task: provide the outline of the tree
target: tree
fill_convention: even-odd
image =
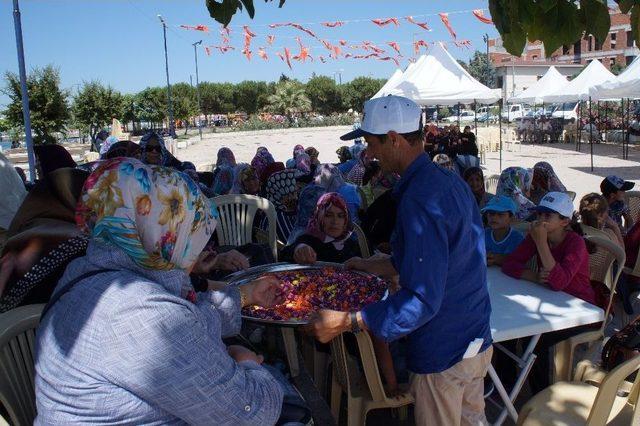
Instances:
[[[167,109],[167,100],[166,89],[159,87],[149,87],[135,95],[137,108],[138,112],[137,116],[139,120],[150,123],[153,128],[158,123],[162,123],[164,119],[168,116]]]
[[[190,84],[182,82],[172,85],[172,97],[173,109],[175,118],[183,122],[185,127],[185,134],[187,133],[191,117],[199,114],[196,91]]]
[[[471,58],[467,69],[472,76],[486,86],[492,88],[495,86],[496,79],[496,70],[488,59],[486,54],[479,51],[475,51],[473,57]]]
[[[385,82],[385,79],[376,79],[368,77],[357,77],[350,82],[343,85],[343,97],[346,108],[353,108],[354,110],[361,111],[365,101],[369,99],[378,92]]]
[[[252,81],[243,81],[235,85],[233,98],[236,109],[244,112],[248,114],[254,114],[265,107],[268,102],[268,87],[266,82]]]
[[[205,3],[211,17],[225,26],[229,24],[233,16],[238,10],[242,11],[244,7],[252,20],[255,14],[255,9],[253,5],[253,0],[206,0]],[[279,7],[282,7],[286,0],[279,0]],[[266,2],[272,0],[264,0]]]
[[[31,125],[34,135],[34,143],[38,144],[51,143],[56,143],[55,133],[60,133],[65,131],[70,118],[69,107],[67,101],[68,93],[60,88],[60,82],[59,71],[51,65],[41,69],[37,68],[33,70],[27,78],[27,90],[29,97]],[[2,91],[10,100],[4,114],[11,128],[18,128],[24,131],[24,122],[22,110],[21,90],[19,76],[8,71],[5,75],[6,86]]]
[[[230,113],[235,110],[234,102],[234,85],[230,83],[215,83],[205,82],[200,84],[201,103],[202,109],[205,114],[221,114]]]
[[[73,101],[72,110],[75,123],[79,125],[89,134],[93,146],[97,148],[95,145],[97,134],[103,129],[108,126],[113,118],[122,119],[123,111],[123,98],[121,94],[110,86],[104,86],[98,81],[85,82],[77,95]]]
[[[311,108],[311,102],[306,95],[304,88],[300,83],[292,81],[287,81],[277,85],[275,94],[269,96],[268,101],[269,103],[267,107],[269,110],[275,113],[285,115],[292,123],[294,116],[300,113],[309,111]]]
[[[456,60],[461,67],[462,65],[462,68],[468,71],[469,71],[468,65],[465,61],[458,59]]]
[[[136,130],[136,123],[138,120],[138,108],[136,104],[136,96],[133,94],[122,94],[122,118],[124,125],[128,127],[128,123],[132,123],[134,133]]]
[[[614,75],[618,75],[626,69],[626,66],[616,63],[613,65],[612,65],[610,70]]]
[[[310,99],[313,111],[314,111],[327,115],[341,110],[342,100],[342,95],[340,89],[332,78],[325,76],[313,76],[307,83],[305,87],[305,91],[308,98]]]

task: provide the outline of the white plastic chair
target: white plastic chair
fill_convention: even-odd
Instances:
[[[9,418],[9,423],[17,426],[33,424],[36,413],[34,378],[34,356],[35,334],[44,305],[39,304],[19,307],[0,315],[0,402],[8,412]]]
[[[215,197],[211,200],[216,204],[219,213],[218,224],[216,231],[220,245],[225,245],[240,246],[252,242],[253,226],[255,216],[258,210],[262,210],[266,214],[268,221],[268,241],[273,253],[274,259],[277,260],[276,210],[272,203],[268,200],[264,198],[250,195],[240,194],[231,194]]]
[[[486,178],[485,179],[485,191],[489,193],[494,194],[496,193],[497,188],[500,177],[500,175],[492,175]]]
[[[362,258],[367,258],[371,256],[366,236],[363,231],[357,224],[353,223],[354,231],[358,239],[358,242]]]

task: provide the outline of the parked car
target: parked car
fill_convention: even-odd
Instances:
[[[460,122],[464,122],[466,123],[475,121],[475,113],[471,110],[461,110],[459,118]],[[443,121],[450,123],[456,123],[458,120],[458,115],[451,115],[451,116],[444,118]]]
[[[558,104],[553,111],[552,116],[554,118],[564,118],[565,121],[573,122],[575,123],[578,117],[578,112],[579,102],[565,102],[567,103]]]
[[[501,116],[503,120],[509,121],[515,121],[516,119],[520,119],[524,116],[531,111],[531,108],[527,107],[523,104],[507,104],[507,109],[502,112]]]

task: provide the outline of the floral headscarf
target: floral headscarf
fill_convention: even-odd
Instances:
[[[165,146],[164,139],[158,134],[156,132],[150,131],[143,136],[140,141],[139,145],[142,153],[141,157],[141,161],[147,165],[146,150],[148,144],[151,139],[156,139],[161,149],[161,165],[166,166],[170,160],[170,156],[168,151]]]
[[[293,150],[293,157],[291,157],[295,159],[299,154],[305,153],[305,148],[301,145],[299,144],[295,146]]]
[[[562,183],[555,172],[552,166],[548,162],[539,162],[534,165],[533,178],[536,187],[547,190],[545,192],[562,192],[566,191],[566,187]]]
[[[187,269],[194,263],[215,229],[217,213],[215,207],[200,191],[195,183],[183,173],[164,167],[145,165],[136,159],[119,158],[103,162],[89,177],[85,183],[76,211],[76,221],[80,228],[98,240],[119,247],[137,264],[145,268],[158,270]]]
[[[450,170],[455,171],[454,165],[453,164],[449,156],[441,153],[434,156],[433,161],[435,163],[439,166],[446,169]]]
[[[257,173],[253,167],[246,163],[239,163],[234,170],[234,179],[232,188],[230,193],[235,194],[246,194],[245,182],[251,178],[258,179]]]
[[[344,247],[344,243],[351,235],[353,231],[353,226],[346,203],[340,195],[334,192],[330,192],[321,196],[316,205],[316,209],[307,226],[306,233],[317,238],[324,243],[332,242],[336,249],[340,250]],[[337,238],[330,237],[322,229],[322,221],[327,211],[331,206],[335,206],[344,212],[346,218],[345,227],[341,235]]]
[[[323,164],[317,171],[314,180],[315,184],[320,186],[324,188],[328,192],[337,192],[339,188],[343,186],[345,182],[341,173],[339,169],[335,165],[329,164]]]
[[[228,147],[223,147],[218,150],[217,156],[216,167],[219,167],[223,165],[234,167],[236,166],[236,161],[235,157],[233,153]]]
[[[287,210],[287,207],[284,203],[284,197],[297,191],[296,170],[286,169],[281,171],[274,173],[267,179],[266,186],[266,193],[267,197],[275,206],[278,210]]]
[[[527,169],[519,167],[509,167],[502,172],[497,186],[496,195],[503,195],[512,199],[518,207],[518,211],[516,217],[520,220],[524,220],[531,214],[530,209],[536,206],[533,202],[529,200],[525,194],[530,191],[532,180],[532,173]]]
[[[260,174],[256,168],[256,174],[257,172],[261,183],[261,187],[265,185],[268,179],[272,174],[285,170],[285,165],[281,162],[276,162],[269,164]]]
[[[119,142],[118,138],[114,136],[110,136],[106,138],[106,139],[101,145],[99,153],[101,158],[104,158],[105,155],[109,150],[115,143]]]
[[[274,163],[275,161],[273,157],[269,151],[264,147],[258,147],[256,154],[251,162],[251,166],[253,166],[259,176],[262,176],[262,173],[268,165]]]
[[[228,194],[231,190],[233,185],[234,179],[234,168],[230,166],[226,165],[222,165],[216,169],[215,176],[212,184],[212,188],[213,192],[217,195],[224,195]]]

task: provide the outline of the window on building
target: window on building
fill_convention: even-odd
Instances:
[[[562,48],[562,53],[563,55],[567,55],[569,53],[570,49],[570,47],[565,45],[563,45]]]
[[[631,64],[635,58],[634,56],[625,56],[625,63],[627,66]]]
[[[501,88],[502,86],[503,88],[503,76],[497,76],[497,87]]]
[[[589,36],[588,39],[588,47],[587,49],[589,52],[593,50],[593,36]]]
[[[609,58],[609,64],[611,68],[614,64],[615,66],[615,58],[611,57],[613,58]]]
[[[579,40],[573,45],[574,55],[580,55],[581,53],[581,41],[583,40]]]
[[[532,55],[532,60],[534,60],[538,59],[538,56],[536,55]]]
[[[627,47],[633,47],[634,44],[632,31],[626,31],[627,45]]]
[[[610,33],[610,44],[612,48],[616,46],[617,37],[617,33]]]

